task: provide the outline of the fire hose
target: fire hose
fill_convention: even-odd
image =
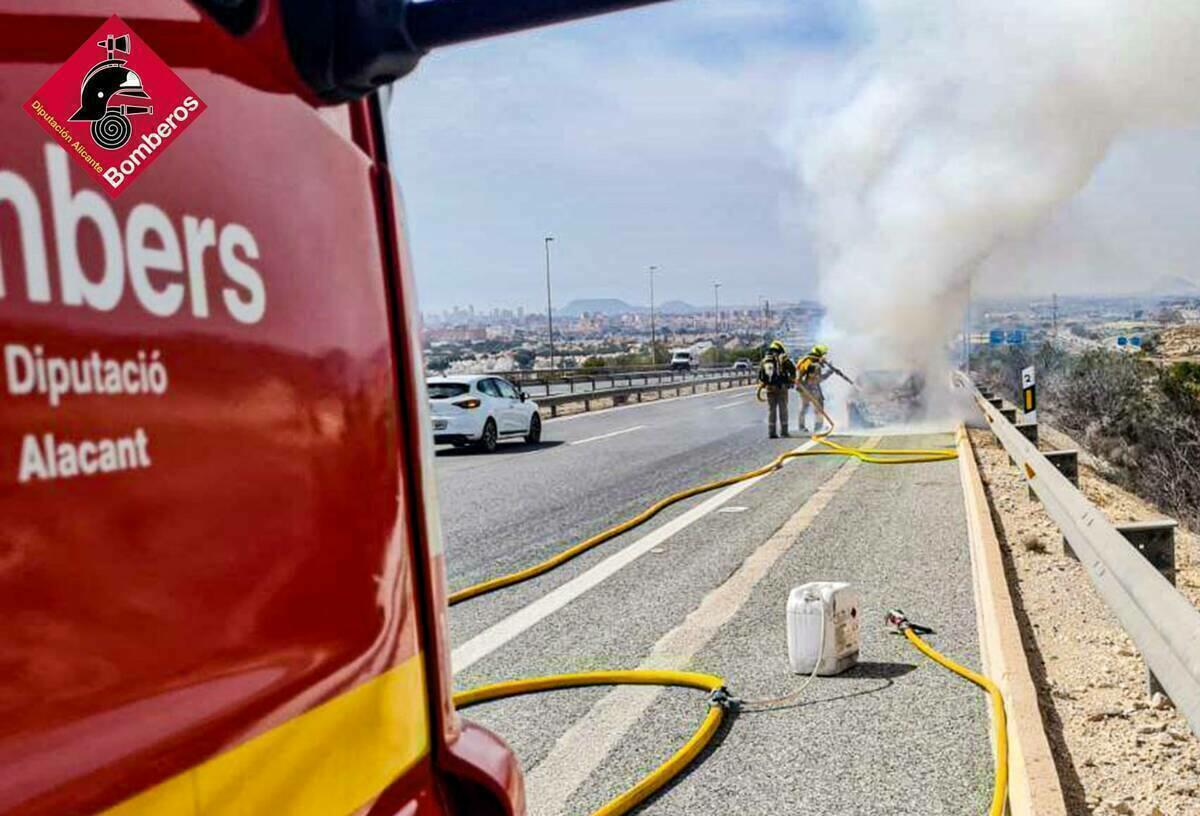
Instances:
[[[612,685],[652,685],[668,687],[690,687],[709,692],[709,707],[706,716],[693,736],[666,761],[631,787],[593,812],[590,816],[621,816],[628,813],[685,769],[706,747],[718,730],[730,703],[722,678],[706,674],[669,670],[616,670],[554,675],[513,680],[481,686],[454,694],[453,703],[459,709],[493,700],[560,689]]]
[[[933,649],[920,635],[933,633],[931,629],[910,622],[901,610],[890,610],[885,617],[885,622],[893,631],[903,634],[908,641],[923,654],[935,662],[979,687],[988,693],[992,706],[995,737],[995,765],[993,794],[988,816],[1004,816],[1008,785],[1008,754],[1006,713],[1002,693],[992,680],[957,663]]]
[[[709,693],[708,712],[696,732],[671,757],[625,791],[593,812],[590,816],[624,816],[682,772],[706,747],[721,725],[726,711],[736,708],[738,701],[727,693],[724,679],[713,675],[673,670],[614,670],[530,677],[488,684],[456,693],[452,700],[458,710],[499,699],[570,688],[617,685],[651,685],[695,688]],[[784,452],[764,466],[726,478],[685,489],[660,500],[629,519],[592,536],[533,566],[475,584],[450,594],[449,606],[534,578],[646,522],[666,508],[688,498],[771,473],[791,459],[808,456],[833,455],[853,457],[865,463],[897,465],[954,460],[958,456],[952,448],[906,449],[853,448],[830,440],[834,427],[833,420],[803,386],[799,385],[826,422],[826,430],[810,438],[823,448]],[[922,640],[914,629],[929,631],[908,622],[902,613],[889,613],[888,623],[927,657],[988,691],[993,702],[996,737],[996,766],[993,799],[987,816],[1003,816],[1007,794],[1007,742],[1003,700],[997,687],[988,678],[970,671],[938,653]],[[757,395],[761,401],[761,386]]]

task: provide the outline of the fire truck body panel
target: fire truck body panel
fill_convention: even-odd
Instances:
[[[0,349],[6,388],[0,426],[0,748],[0,813],[223,814],[506,814],[523,812],[519,772],[507,746],[484,730],[459,724],[451,705],[443,572],[428,456],[413,292],[375,98],[318,110],[282,88],[254,51],[183,2],[156,2],[152,14],[128,9],[126,20],[208,105],[203,114],[115,201],[13,101],[27,98],[110,12],[108,4],[58,1],[0,5],[0,18],[42,39],[0,59],[0,134]]]

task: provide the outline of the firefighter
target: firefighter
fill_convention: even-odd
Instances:
[[[758,374],[759,382],[766,392],[768,407],[768,429],[770,438],[777,438],[777,418],[782,437],[790,437],[789,428],[788,408],[789,390],[795,381],[796,367],[787,354],[784,345],[776,339],[769,346],[760,363]]]
[[[823,416],[824,396],[821,384],[835,372],[826,359],[829,350],[826,345],[816,344],[797,366],[797,384],[801,402],[800,407],[799,427],[802,432],[807,432],[806,422],[808,410],[812,407],[814,416],[813,433],[819,432],[823,427]]]

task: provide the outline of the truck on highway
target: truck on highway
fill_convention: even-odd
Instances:
[[[693,349],[673,349],[669,363],[670,370],[680,370],[687,371],[698,366],[698,357],[694,354]]]
[[[311,813],[386,816],[517,816],[525,811],[521,772],[503,740],[459,717],[452,704],[443,555],[431,466],[430,418],[421,369],[418,314],[385,128],[386,87],[437,46],[646,2],[642,0],[562,0],[346,3],[328,0],[163,0],[153,3],[17,0],[0,5],[0,97],[0,332],[6,389],[0,428],[0,814],[130,816]]]

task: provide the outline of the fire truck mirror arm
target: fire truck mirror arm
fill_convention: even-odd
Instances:
[[[283,23],[291,56],[298,73],[316,94],[330,102],[356,99],[411,72],[424,54],[435,48],[656,3],[664,0],[512,0],[503,3],[492,0],[329,0],[281,0]]]

